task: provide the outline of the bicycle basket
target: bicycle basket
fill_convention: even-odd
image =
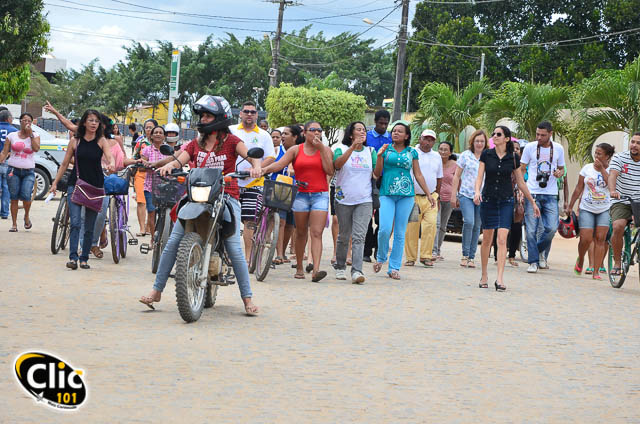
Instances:
[[[186,184],[172,180],[168,181],[163,181],[157,173],[153,173],[152,186],[153,204],[157,207],[171,207],[177,203],[184,194],[186,190]]]
[[[66,192],[68,187],[68,181],[71,174],[72,170],[67,170],[63,175],[57,185],[57,190],[62,192]]]
[[[634,221],[634,224],[636,228],[640,228],[640,202],[635,201],[631,200],[630,202]]]
[[[290,211],[294,202],[297,191],[297,187],[293,185],[288,184],[272,180],[265,179],[263,195],[265,205],[270,208],[286,211]]]
[[[129,171],[122,173],[122,175],[114,174],[109,175],[104,178],[104,189],[106,195],[127,195],[129,191]]]

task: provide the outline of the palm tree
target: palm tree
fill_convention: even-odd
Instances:
[[[488,126],[492,126],[501,119],[508,118],[518,124],[514,135],[529,140],[534,140],[537,126],[542,120],[551,122],[556,132],[564,132],[566,125],[560,118],[560,111],[568,106],[570,95],[569,89],[565,87],[554,87],[548,84],[525,83],[515,82],[505,82],[490,101],[485,105],[485,116]]]
[[[481,95],[489,95],[492,89],[490,84],[486,79],[470,83],[463,91],[455,90],[445,83],[434,82],[426,84],[418,98],[419,108],[413,122],[419,125],[425,124],[437,133],[445,133],[448,141],[452,142],[458,152],[464,149],[459,140],[460,135],[467,126],[479,126],[486,98],[480,98]]]
[[[592,161],[592,149],[596,139],[607,132],[616,131],[623,131],[631,135],[639,131],[640,127],[640,56],[621,70],[605,70],[597,72],[591,77],[583,81],[576,89],[575,105],[579,110],[569,133],[569,154],[585,162]]]

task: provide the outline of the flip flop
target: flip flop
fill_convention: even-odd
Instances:
[[[308,273],[312,272],[313,268],[313,264],[312,263],[308,263],[305,269],[306,272]]]
[[[99,259],[103,258],[103,253],[98,246],[93,246],[91,249],[91,253],[97,258]]]
[[[393,279],[396,280],[400,280],[401,278],[399,272],[396,270],[392,270],[392,271],[388,273],[388,276]]]
[[[103,240],[105,241],[100,241],[100,243],[99,247],[102,249],[106,248],[108,245],[108,239]]]
[[[579,276],[580,275],[582,274],[582,268],[578,266],[578,262],[579,258],[578,257],[574,266],[574,273]]]
[[[326,277],[327,273],[326,271],[319,271],[314,275],[316,276],[312,276],[312,282],[318,282],[322,280],[322,279]]]
[[[24,228],[27,230],[31,229],[32,227],[32,223],[29,219],[29,223],[27,226],[27,221],[25,220],[24,224]]]
[[[613,267],[611,271],[611,275],[618,276],[620,276],[622,273],[622,268],[618,267]]]
[[[598,274],[594,275],[592,275],[592,279],[597,280],[602,280],[602,277]]]
[[[257,316],[258,314],[258,308],[256,305],[252,305],[250,306],[256,309],[250,311],[249,306],[245,306],[245,315],[250,316]]]
[[[155,310],[155,308],[153,305],[154,301],[150,298],[146,296],[144,296],[139,299],[139,302],[144,304],[148,307],[153,310]]]
[[[136,233],[136,237],[143,237],[147,235],[147,233],[143,232],[139,232],[141,233]]]
[[[283,259],[282,258],[278,256],[279,257],[274,258],[272,262],[275,265],[281,265],[283,263]]]
[[[434,267],[433,261],[426,260],[422,260],[420,261],[424,266],[425,267],[430,268]]]
[[[306,278],[304,273],[295,273],[294,276],[295,279],[304,279]]]
[[[591,267],[587,267],[589,268],[586,268],[585,273],[587,275],[592,275],[594,270],[595,269]]]
[[[378,273],[381,269],[383,264],[379,262],[377,262],[373,265],[373,269],[375,273]]]
[[[9,232],[18,232],[18,231],[17,227],[11,227],[9,230]]]

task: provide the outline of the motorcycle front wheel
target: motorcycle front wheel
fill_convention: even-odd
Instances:
[[[193,322],[198,320],[202,313],[205,303],[205,296],[206,288],[200,287],[199,276],[201,275],[202,259],[204,252],[204,244],[199,234],[191,232],[187,232],[181,240],[177,253],[175,278],[176,282],[176,299],[179,312],[183,320],[187,322]]]

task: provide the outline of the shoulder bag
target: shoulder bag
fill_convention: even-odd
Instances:
[[[523,222],[524,218],[524,207],[523,203],[518,201],[518,192],[517,181],[515,177],[516,168],[515,153],[511,153],[513,154],[514,170],[512,174],[512,179],[514,195],[514,204],[513,223],[519,223]]]
[[[75,148],[75,166],[77,179],[74,190],[72,194],[71,201],[76,204],[83,206],[97,212],[101,211],[103,200],[105,193],[104,188],[94,186],[81,179],[79,175],[78,149],[80,144],[79,140]]]

